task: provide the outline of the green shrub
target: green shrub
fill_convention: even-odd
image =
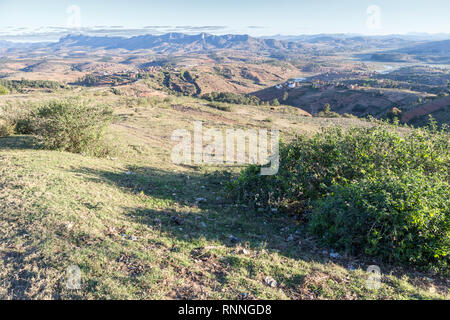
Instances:
[[[332,111],[331,108],[330,104],[326,103],[328,104],[325,104],[323,110],[318,113],[317,115],[318,117],[329,118],[339,118],[341,117],[340,114],[337,113]]]
[[[40,137],[45,148],[55,150],[66,151],[76,153],[83,153],[98,156],[104,155],[107,149],[102,143],[102,137],[106,128],[112,118],[112,111],[109,107],[100,105],[94,106],[85,105],[80,100],[67,100],[63,101],[53,101],[46,105],[39,107],[37,111],[32,114],[36,134]]]
[[[34,133],[33,123],[32,119],[28,116],[26,117],[20,118],[15,120],[15,130],[17,134],[29,135]]]
[[[208,103],[207,106],[223,111],[228,112],[232,112],[233,110],[233,106],[228,104],[216,102],[210,102],[212,103]]]
[[[1,85],[0,86],[0,95],[6,95],[10,93],[9,89]]]
[[[1,120],[0,118],[0,138],[3,137],[7,137],[13,135],[15,132],[15,127],[13,123],[8,120]]]
[[[23,79],[21,80],[12,80],[0,79],[0,95],[3,94],[8,94],[11,92],[17,92],[22,93],[26,88],[49,89],[54,90],[62,88],[65,88],[65,85],[55,81],[41,80],[27,80]],[[6,88],[6,91],[1,89],[1,87]],[[1,93],[2,91],[5,93]]]
[[[433,123],[429,128],[413,129],[379,123],[369,127],[357,127],[344,131],[339,128],[325,129],[311,138],[300,136],[287,143],[280,143],[280,167],[278,173],[272,176],[261,176],[259,166],[251,166],[243,171],[238,178],[230,183],[229,190],[239,201],[246,202],[249,206],[268,209],[277,207],[279,212],[288,212],[298,216],[311,225],[311,230],[329,243],[355,251],[362,251],[398,262],[405,261],[418,265],[431,264],[436,265],[444,259],[443,243],[448,245],[448,220],[444,220],[449,214],[448,185],[440,186],[439,181],[449,181],[449,135],[443,127],[439,132]],[[372,215],[369,221],[378,221],[379,215],[388,214],[391,218],[385,220],[386,226],[378,233],[383,238],[377,242],[386,246],[375,251],[366,232],[367,226],[336,225],[334,221],[349,215],[347,223],[351,224],[358,219],[369,219],[369,211]],[[436,246],[429,243],[430,248],[418,241],[409,241],[404,247],[387,248],[398,234],[391,233],[402,228],[409,230],[403,237],[415,239],[435,235],[434,242]],[[416,215],[423,215],[421,220],[437,222],[429,228],[440,228],[427,234],[424,229],[412,228],[410,219],[416,219]],[[344,206],[336,203],[345,196],[351,197]],[[339,244],[336,240],[341,235],[347,236]],[[348,239],[367,239],[357,243]],[[324,214],[323,220],[317,218]],[[409,174],[412,180],[406,180]],[[339,198],[334,198],[338,191]],[[332,210],[334,204],[336,209]]]
[[[378,256],[389,262],[403,262],[425,267],[432,266],[445,270],[449,267],[450,252],[450,185],[439,177],[431,177],[419,172],[410,171],[401,177],[388,174],[361,180],[344,186],[338,185],[334,186],[328,196],[315,201],[309,227],[311,232],[317,235],[322,242],[337,249],[344,249],[356,254],[363,253],[372,256]]]
[[[235,93],[223,92],[212,92],[202,96],[201,98],[204,99],[208,100],[212,102],[221,102],[234,104],[253,105],[259,105],[261,102],[259,98],[255,96],[251,95],[243,95]]]
[[[278,99],[273,99],[270,103],[271,106],[280,106],[280,103]]]

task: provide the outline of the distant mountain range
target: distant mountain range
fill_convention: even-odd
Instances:
[[[8,50],[34,48],[48,48],[54,50],[69,48],[104,49],[125,49],[131,51],[143,49],[148,49],[160,54],[183,53],[203,53],[222,49],[239,50],[254,53],[260,53],[267,52],[271,54],[307,52],[318,54],[325,52],[353,52],[364,51],[373,52],[372,59],[379,61],[411,61],[416,60],[441,63],[448,60],[450,55],[450,40],[430,41],[423,40],[427,35],[400,35],[366,36],[351,34],[330,34],[287,36],[274,36],[275,38],[260,37],[256,38],[248,35],[217,35],[202,33],[194,35],[181,33],[168,33],[161,35],[143,35],[131,37],[109,36],[68,35],[61,38],[58,42],[26,43],[9,42],[0,40],[0,51]],[[445,38],[443,34],[431,38]],[[439,57],[429,60],[428,56]]]
[[[267,38],[279,40],[290,41],[303,41],[307,42],[314,41],[322,39],[345,40],[354,40],[358,39],[375,40],[391,40],[393,39],[411,41],[431,41],[450,40],[450,34],[448,33],[431,34],[425,33],[394,34],[380,35],[365,35],[354,33],[349,33],[345,34],[322,34],[300,35],[282,35],[264,36],[260,38]]]
[[[396,51],[398,51],[404,53],[418,55],[430,54],[435,55],[445,55],[450,56],[450,40],[445,40],[441,41],[438,41],[428,42],[410,47],[404,48]]]
[[[373,54],[371,59],[376,61],[393,62],[419,61],[429,63],[450,64],[450,40],[443,40],[441,41],[432,41],[409,46],[394,50],[379,52]]]
[[[181,33],[170,33],[162,35],[145,35],[128,38],[122,37],[109,37],[107,36],[97,37],[81,35],[67,35],[58,42],[51,45],[56,48],[67,47],[83,47],[113,49],[125,49],[129,50],[150,49],[156,52],[165,53],[171,53],[180,51],[187,52],[197,52],[218,49],[248,50],[255,51],[289,50],[302,48],[301,44],[288,41],[282,41],[271,39],[266,39],[256,38],[246,35],[215,35],[204,33],[196,35],[189,35]]]

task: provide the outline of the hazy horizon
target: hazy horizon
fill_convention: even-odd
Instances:
[[[160,34],[172,32],[195,34],[204,32],[218,35],[227,34],[246,34],[257,37],[310,35],[319,34],[397,35],[424,34],[450,34],[450,21],[447,14],[450,10],[450,2],[445,0],[413,1],[400,0],[393,2],[378,0],[349,0],[340,2],[325,0],[320,2],[307,0],[295,2],[282,0],[276,2],[264,0],[258,1],[253,0],[241,1],[232,0],[225,3],[213,3],[203,0],[188,3],[180,0],[164,1],[156,0],[151,2],[138,0],[131,0],[126,3],[113,0],[109,1],[102,0],[91,2],[84,0],[61,1],[47,0],[38,2],[27,0],[18,1],[0,0],[0,40],[27,41],[55,41],[65,34],[74,33],[82,33],[90,35],[103,35],[132,36],[144,34]]]

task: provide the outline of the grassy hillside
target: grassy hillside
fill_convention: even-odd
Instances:
[[[209,107],[206,101],[189,98],[138,98],[118,96],[105,92],[83,90],[79,92],[60,92],[58,97],[74,95],[83,96],[86,101],[104,102],[113,107],[116,118],[106,137],[118,153],[106,159],[39,149],[34,136],[20,135],[0,138],[0,244],[0,299],[214,299],[238,299],[243,292],[253,299],[448,299],[448,281],[437,276],[391,266],[360,256],[349,256],[342,253],[339,258],[330,258],[330,248],[323,247],[289,216],[254,211],[225,198],[224,185],[242,168],[230,167],[176,166],[170,162],[171,134],[174,129],[192,129],[194,120],[203,120],[205,127],[231,128],[276,128],[281,130],[283,138],[288,140],[296,133],[310,135],[325,126],[367,126],[371,124],[355,119],[304,118],[297,109],[285,106],[273,107],[234,106],[228,112]],[[51,100],[56,96],[40,93],[24,96],[2,96],[0,102],[4,115],[29,106],[30,102]],[[65,269],[74,263],[82,270],[82,290],[67,290],[65,284]],[[378,290],[367,289],[365,268],[372,264],[380,265],[382,272],[382,287]],[[195,201],[202,196],[206,202]]]

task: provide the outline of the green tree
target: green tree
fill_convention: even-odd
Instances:
[[[279,100],[275,98],[275,99],[272,100],[271,103],[272,106],[279,106],[280,104]]]

